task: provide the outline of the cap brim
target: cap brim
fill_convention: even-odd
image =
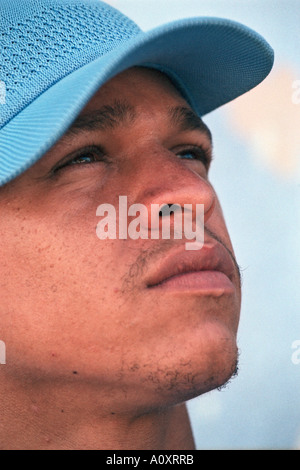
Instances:
[[[147,66],[161,69],[173,79],[193,108],[200,116],[204,115],[243,94],[258,85],[269,73],[272,67],[274,58],[273,51],[267,42],[258,34],[246,27],[233,21],[216,18],[194,18],[171,23],[147,32],[139,34],[117,49],[75,71],[52,86],[30,104],[0,130],[0,185],[5,184],[26,170],[45,154],[66,131],[76,117],[98,89],[111,78],[125,69],[135,66]]]

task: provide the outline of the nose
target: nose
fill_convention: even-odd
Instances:
[[[191,162],[180,158],[171,152],[165,149],[160,148],[148,154],[148,159],[144,153],[143,163],[137,165],[135,178],[135,182],[137,189],[135,196],[135,202],[142,204],[147,207],[145,225],[153,228],[153,222],[156,220],[161,228],[165,218],[169,218],[172,225],[174,225],[174,219],[180,213],[184,213],[184,217],[189,213],[193,222],[197,222],[198,210],[201,206],[202,221],[203,226],[213,214],[216,200],[216,195],[206,176],[201,162]]]
[[[158,206],[159,217],[163,217],[168,215],[171,205],[174,209],[188,205],[192,205],[194,211],[196,204],[200,204],[204,206],[204,216],[206,221],[210,218],[213,212],[216,200],[216,195],[211,185],[203,171],[198,170],[197,165],[202,166],[200,162],[192,166],[190,165],[188,160],[184,160],[170,152],[163,149],[162,151],[149,154],[148,160],[143,159],[143,167],[137,168],[138,172],[135,176],[138,189],[136,196],[137,202],[141,202],[149,209],[154,205]]]

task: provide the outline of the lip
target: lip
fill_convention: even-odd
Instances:
[[[182,248],[175,252],[169,253],[149,275],[147,281],[147,287],[153,289],[211,292],[220,293],[227,291],[231,292],[235,290],[234,282],[236,278],[236,266],[229,252],[220,243],[214,244],[207,243],[198,251],[188,251]]]

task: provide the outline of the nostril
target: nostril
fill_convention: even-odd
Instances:
[[[164,204],[160,209],[159,213],[159,217],[170,216],[171,213],[175,213],[177,211],[181,211],[181,205],[177,204]]]

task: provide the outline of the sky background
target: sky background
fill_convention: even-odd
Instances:
[[[300,109],[300,93],[295,97],[297,82],[300,78],[300,0],[109,0],[111,4],[136,21],[142,29],[147,30],[173,20],[198,16],[215,16],[236,20],[254,29],[267,39],[275,51],[275,63],[273,71],[263,84],[237,100],[208,115],[204,120],[212,130],[214,138],[214,160],[210,177],[220,198],[239,264],[243,272],[243,300],[238,342],[240,350],[240,374],[222,391],[214,391],[188,403],[197,449],[300,449],[300,365],[292,362],[293,343],[300,340]]]

